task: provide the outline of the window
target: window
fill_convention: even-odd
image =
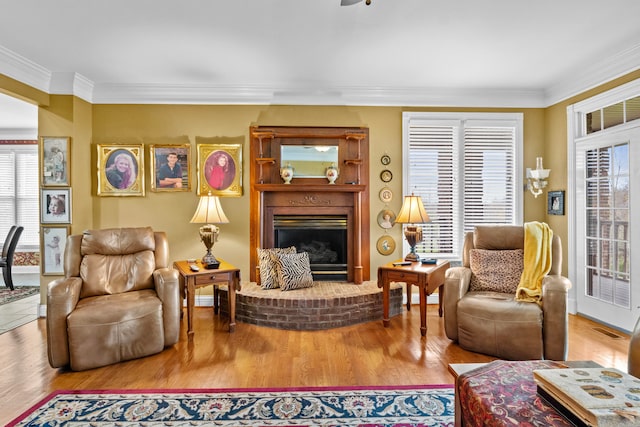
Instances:
[[[24,226],[24,230],[18,243],[18,250],[39,250],[39,227],[38,150],[37,141],[0,141],[0,239],[3,240],[12,225],[17,224]]]
[[[521,164],[522,140],[522,114],[462,113],[403,113],[403,165],[405,194],[413,193],[421,197],[431,221],[423,226],[423,241],[416,246],[416,252],[448,258],[460,258],[464,233],[473,230],[473,226],[485,224],[516,224],[522,222],[522,190],[522,168]]]

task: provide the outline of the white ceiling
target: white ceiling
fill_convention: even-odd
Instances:
[[[364,1],[351,6],[340,6],[340,0],[91,0],[0,0],[0,72],[50,93],[73,93],[93,103],[177,103],[258,104],[492,106],[542,107],[640,67],[640,0],[373,0],[368,7]]]

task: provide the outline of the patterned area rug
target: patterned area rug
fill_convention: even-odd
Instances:
[[[7,426],[117,425],[122,426],[349,426],[372,427],[454,426],[454,389],[449,385],[430,386],[416,386],[331,388],[243,389],[157,390],[59,391],[49,396]]]
[[[13,291],[5,287],[5,288],[0,289],[0,305],[6,304],[15,301],[34,295],[40,292],[40,288],[36,286],[29,286],[27,287],[14,287]]]

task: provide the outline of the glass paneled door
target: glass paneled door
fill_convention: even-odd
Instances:
[[[577,259],[577,295],[578,312],[627,331],[632,330],[640,311],[640,288],[638,268],[634,268],[633,259],[640,251],[640,240],[638,236],[638,224],[634,229],[631,219],[638,211],[637,206],[640,199],[640,164],[636,159],[640,159],[640,130],[636,128],[588,138],[579,142],[576,154]],[[636,280],[635,287],[632,279],[635,274]]]

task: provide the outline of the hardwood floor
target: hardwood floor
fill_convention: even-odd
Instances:
[[[447,370],[448,363],[487,362],[494,358],[464,351],[445,337],[443,321],[437,314],[437,305],[428,307],[428,337],[420,337],[420,310],[414,309],[392,318],[390,327],[385,329],[380,321],[323,331],[286,331],[238,323],[234,334],[228,334],[226,319],[213,316],[211,308],[196,308],[194,315],[195,338],[190,344],[186,338],[186,321],[183,320],[180,343],[158,355],[84,372],[72,372],[50,368],[47,359],[45,320],[41,319],[0,335],[0,424],[4,425],[53,391],[62,389],[241,388],[302,386],[451,384],[453,379]],[[581,317],[570,316],[569,360],[592,360],[604,366],[613,367],[626,371],[629,337]],[[612,337],[594,328],[613,333],[618,337]]]

